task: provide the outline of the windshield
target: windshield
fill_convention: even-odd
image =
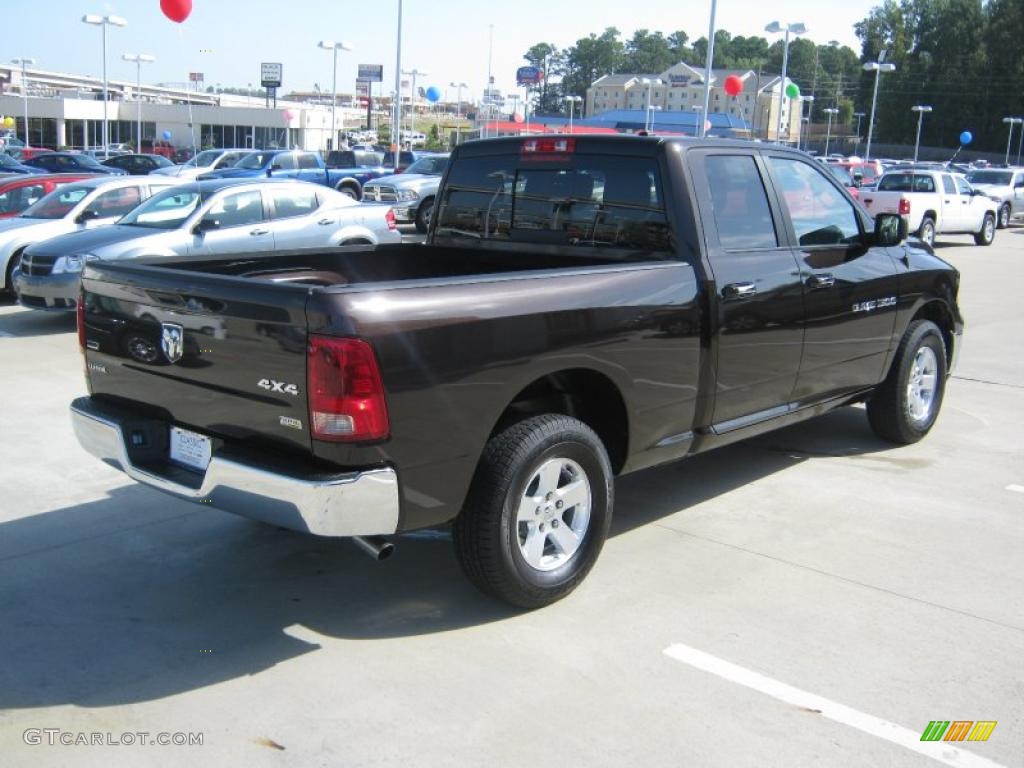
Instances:
[[[265,165],[270,156],[270,153],[262,152],[252,152],[239,161],[234,167],[241,169],[260,169]]]
[[[25,210],[20,216],[27,218],[42,219],[59,219],[63,218],[92,191],[94,187],[70,185],[65,185],[45,196],[36,203]]]
[[[118,224],[160,229],[175,229],[184,223],[201,202],[201,195],[197,189],[186,190],[175,187],[157,194],[118,221]]]
[[[420,159],[408,167],[405,172],[409,174],[442,175],[447,167],[449,158],[445,156],[429,156]]]
[[[1012,172],[984,170],[974,171],[967,174],[967,180],[973,184],[988,184],[1006,186],[1010,185],[1012,180]]]
[[[186,167],[202,167],[211,166],[218,158],[222,154],[220,151],[212,150],[207,150],[200,153],[185,164]]]

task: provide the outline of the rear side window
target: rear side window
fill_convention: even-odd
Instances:
[[[37,185],[27,185],[14,188],[0,194],[0,214],[19,213],[42,198],[45,192],[43,184]]]
[[[709,184],[716,226],[722,247],[728,250],[740,250],[777,247],[778,242],[775,228],[763,183],[754,158],[747,155],[720,155],[705,157],[705,173]]]
[[[122,217],[141,203],[141,187],[123,187],[103,192],[90,202],[86,210],[91,212],[95,211],[100,218]]]
[[[316,191],[311,184],[309,189],[289,188],[285,189],[277,188],[270,188],[270,194],[274,204],[274,219],[280,219],[308,215],[318,208]]]
[[[659,252],[672,250],[658,167],[653,159],[589,155],[575,155],[558,163],[521,163],[517,155],[468,158],[452,165],[444,198],[440,204],[437,234],[526,243],[607,247]]]

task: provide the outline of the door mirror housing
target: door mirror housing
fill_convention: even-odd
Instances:
[[[197,223],[193,229],[194,234],[200,235],[208,231],[219,229],[221,227],[220,220],[204,218]]]
[[[282,167],[280,163],[273,163],[270,167],[268,173],[269,176],[272,171],[278,171],[282,170]]]
[[[100,218],[100,212],[94,209],[86,209],[79,214],[76,218],[76,223],[85,223],[89,221],[95,220]]]
[[[875,245],[883,247],[890,247],[898,245],[908,238],[908,223],[906,219],[898,214],[880,213],[875,220],[874,239]]]

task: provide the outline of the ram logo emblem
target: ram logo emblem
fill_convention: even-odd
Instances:
[[[183,326],[169,323],[161,323],[161,348],[168,361],[172,363],[176,363],[182,358],[184,343],[183,339],[184,335]]]

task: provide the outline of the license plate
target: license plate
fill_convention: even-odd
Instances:
[[[176,427],[171,427],[170,454],[171,460],[179,462],[194,469],[205,472],[211,459],[212,446],[210,438],[194,432]]]

